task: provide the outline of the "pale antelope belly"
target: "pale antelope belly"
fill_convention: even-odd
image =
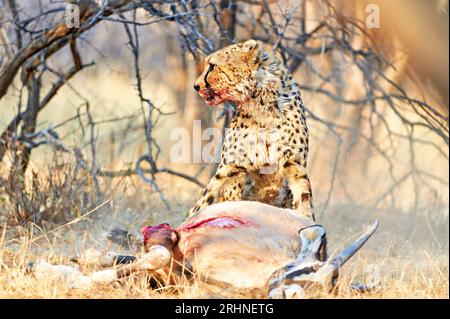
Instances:
[[[263,287],[272,272],[288,263],[295,257],[299,250],[298,230],[314,224],[314,222],[291,210],[278,208],[257,202],[243,201],[241,202],[226,202],[213,205],[205,209],[179,227],[180,239],[179,246],[197,273],[201,273],[204,278],[231,284],[237,288],[248,288]]]

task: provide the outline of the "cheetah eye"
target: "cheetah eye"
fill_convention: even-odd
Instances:
[[[217,66],[215,64],[209,63],[209,71],[208,69],[209,72],[215,70],[213,69]]]

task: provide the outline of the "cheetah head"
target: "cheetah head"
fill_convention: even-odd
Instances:
[[[228,101],[236,103],[238,105],[247,101],[255,94],[257,87],[258,70],[263,62],[268,60],[268,54],[264,52],[263,45],[260,41],[252,40],[228,46],[213,53],[205,58],[203,72],[195,82],[194,87],[210,106],[215,105]]]

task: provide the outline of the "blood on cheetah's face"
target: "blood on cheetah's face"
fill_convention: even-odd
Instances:
[[[248,40],[247,42],[231,45],[215,52],[210,55],[205,59],[203,72],[195,82],[194,87],[210,106],[216,105],[226,101],[234,102],[238,104],[242,103],[251,98],[256,86],[255,75],[258,68],[258,57],[263,47],[261,42],[253,40]]]

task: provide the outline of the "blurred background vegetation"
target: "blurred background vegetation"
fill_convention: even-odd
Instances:
[[[311,134],[309,165],[318,220],[335,210],[355,209],[363,216],[365,211],[377,214],[407,214],[415,226],[419,218],[426,218],[426,237],[437,239],[440,228],[447,237],[439,242],[448,242],[448,204],[448,142],[448,1],[398,1],[376,0],[367,1],[219,0],[113,0],[107,1],[1,0],[0,8],[0,224],[16,225],[64,223],[78,217],[108,200],[105,209],[122,211],[131,209],[147,216],[177,216],[175,220],[182,220],[186,211],[196,200],[214,168],[213,164],[175,164],[170,161],[170,149],[175,142],[169,138],[172,128],[183,127],[192,130],[193,120],[201,120],[203,129],[213,126],[223,129],[232,115],[233,104],[211,108],[198,98],[191,85],[203,67],[201,63],[206,55],[223,46],[252,38],[260,40],[280,54],[301,86]],[[68,28],[66,24],[67,5],[77,5],[80,12],[80,28]],[[367,20],[373,17],[373,4],[379,10],[380,28],[368,28]]]

